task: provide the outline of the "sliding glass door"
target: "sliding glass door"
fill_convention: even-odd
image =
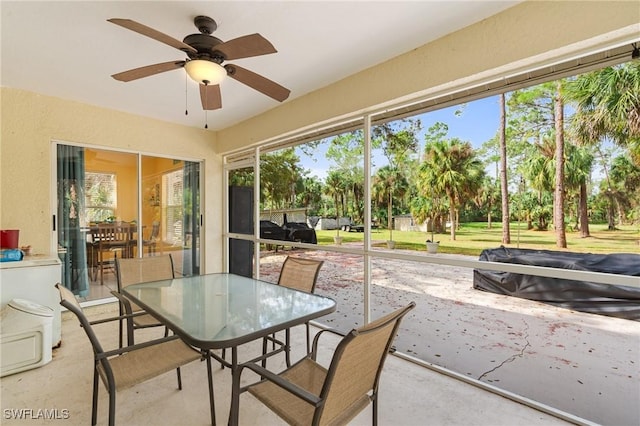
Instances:
[[[173,258],[176,275],[198,275],[200,271],[200,181],[200,163],[148,156],[141,156],[142,199],[141,204],[141,223],[144,237],[138,245],[142,256],[149,256],[170,253]]]
[[[111,297],[111,291],[117,288],[114,265],[114,258],[153,256],[171,254],[176,275],[198,275],[200,271],[200,163],[162,157],[58,144],[57,149],[57,194],[58,206],[55,216],[59,254],[63,264],[62,283],[86,301]],[[111,225],[120,230],[118,238],[103,231]]]

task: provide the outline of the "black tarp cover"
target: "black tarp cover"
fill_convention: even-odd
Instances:
[[[636,320],[640,320],[640,288],[628,286],[603,284],[599,283],[487,270],[474,269],[473,287],[480,290],[538,301],[579,311]],[[627,253],[603,254],[588,254],[543,250],[501,248],[483,250],[479,258],[480,261],[487,261],[607,273],[637,276],[640,285],[640,255]]]

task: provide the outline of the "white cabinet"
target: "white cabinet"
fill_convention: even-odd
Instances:
[[[12,299],[25,299],[51,308],[54,312],[51,339],[51,347],[57,347],[61,341],[61,317],[60,296],[55,284],[61,281],[61,263],[59,257],[37,256],[30,256],[21,261],[9,262],[0,262],[0,285],[1,307],[5,307]]]

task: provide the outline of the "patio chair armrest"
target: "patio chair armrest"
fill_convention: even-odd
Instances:
[[[111,293],[113,296],[117,298],[120,304],[124,309],[124,313],[129,315],[133,313],[130,300],[127,298],[121,293],[117,291],[113,290],[112,289]]]
[[[137,312],[133,314],[128,314],[112,317],[90,321],[89,324],[92,325],[101,324],[119,320],[128,319],[138,316],[144,315],[147,313],[143,311],[139,312]]]
[[[128,352],[132,352],[146,347],[153,346],[181,338],[176,335],[169,336],[140,343],[113,350],[103,352],[97,355],[96,356],[96,360],[110,357],[116,355],[120,355]],[[194,348],[192,348],[195,352],[200,352]]]
[[[241,375],[243,369],[248,368],[262,377],[262,381],[266,380],[270,381],[283,389],[300,398],[311,405],[317,406],[321,401],[319,397],[300,387],[284,379],[278,375],[257,364],[251,363],[245,363],[238,366],[239,369],[237,374]],[[250,387],[250,385],[242,388],[241,392],[243,392]]]
[[[338,336],[342,338],[345,336],[345,333],[337,329],[331,328],[326,328],[319,331],[314,337],[310,354],[309,355],[310,358],[315,361],[317,353],[317,348],[320,337],[323,333],[330,333]]]

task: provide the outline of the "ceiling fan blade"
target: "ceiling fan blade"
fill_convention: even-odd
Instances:
[[[200,84],[200,93],[202,106],[204,110],[213,110],[222,108],[220,85],[204,85]]]
[[[107,20],[110,22],[130,30],[146,36],[180,50],[186,52],[198,53],[196,49],[170,36],[135,21],[128,19],[112,18]]]
[[[236,65],[225,65],[228,75],[238,81],[272,98],[281,102],[288,98],[290,90],[260,75]]]
[[[259,34],[257,33],[236,38],[214,46],[213,50],[221,52],[224,56],[226,60],[231,60],[268,54],[277,53],[277,51],[270,42]]]
[[[127,82],[161,73],[184,67],[185,61],[172,61],[168,62],[160,63],[133,69],[112,75],[113,78],[119,81]]]

